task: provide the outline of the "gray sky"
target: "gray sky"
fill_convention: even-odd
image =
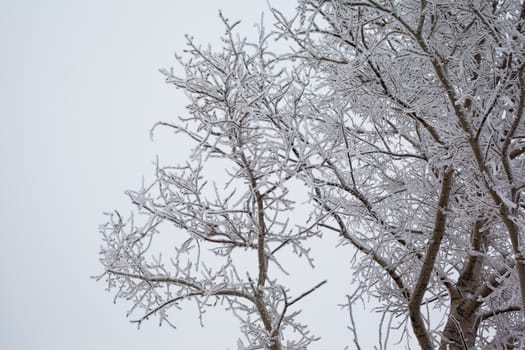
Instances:
[[[0,36],[2,51],[0,58],[0,109],[1,209],[0,213],[2,249],[0,256],[0,348],[12,350],[25,349],[142,349],[168,346],[173,349],[219,349],[234,348],[239,332],[231,316],[221,310],[209,312],[204,330],[198,324],[194,306],[190,304],[170,317],[179,329],[159,328],[155,320],[148,323],[139,331],[124,318],[127,307],[123,302],[113,306],[112,294],[105,292],[103,283],[96,283],[89,277],[102,271],[98,259],[100,240],[97,226],[105,221],[102,212],[117,209],[128,214],[132,208],[122,191],[139,187],[143,177],[153,178],[153,162],[158,153],[166,162],[181,158],[180,150],[188,147],[185,141],[176,139],[168,132],[159,132],[153,143],[149,138],[149,130],[156,121],[173,121],[179,115],[184,115],[185,98],[172,87],[165,85],[158,69],[176,64],[172,54],[184,48],[184,33],[191,33],[201,43],[216,42],[222,30],[216,11],[220,7],[228,18],[242,18],[247,33],[254,32],[252,25],[267,6],[265,1],[176,1],[114,1],[0,0]],[[311,299],[303,315],[317,335],[323,336],[319,349],[341,349],[352,340],[346,328],[347,317],[335,304],[344,301],[344,288],[349,288],[348,251],[319,260],[319,279],[330,271],[328,287]],[[296,1],[279,1],[279,7],[290,12]],[[370,328],[363,317],[359,322],[362,328]],[[330,248],[337,242],[328,240],[325,244]]]

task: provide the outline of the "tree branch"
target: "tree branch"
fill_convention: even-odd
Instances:
[[[420,307],[430,279],[445,231],[446,221],[446,213],[452,188],[454,171],[450,166],[444,170],[441,191],[435,221],[434,228],[418,279],[412,293],[412,297],[408,305],[410,318],[412,323],[413,330],[422,349],[429,350],[434,348],[432,341],[421,316]]]

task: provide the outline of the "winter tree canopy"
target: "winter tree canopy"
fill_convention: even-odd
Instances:
[[[108,215],[108,222],[102,226],[101,278],[118,298],[128,300],[136,323],[156,318],[166,323],[183,299],[195,302],[201,312],[221,303],[240,320],[242,337],[231,341],[241,349],[306,349],[318,339],[297,316],[308,296],[324,286],[325,280],[317,281],[305,290],[290,289],[280,278],[291,256],[302,258],[305,274],[311,267],[309,240],[327,235],[339,235],[342,244],[351,245],[359,259],[351,260],[356,283],[341,292],[341,300],[351,312],[354,301],[366,295],[374,298],[389,321],[387,328],[399,331],[406,344],[424,349],[498,349],[525,348],[525,116],[525,2],[516,0],[425,1],[348,0],[300,0],[295,15],[290,18],[271,8],[273,26],[259,29],[259,37],[245,38],[235,29],[238,23],[221,16],[226,31],[215,48],[203,47],[188,36],[188,46],[178,59],[185,72],[181,77],[169,69],[162,70],[167,82],[182,90],[188,97],[187,115],[177,121],[161,122],[153,128],[168,128],[194,141],[193,153],[184,165],[157,166],[155,179],[137,190],[127,192],[137,212],[127,219],[117,212]],[[152,253],[163,235],[177,235],[180,239],[169,256]],[[360,348],[353,317],[349,317],[349,348]],[[212,161],[224,169],[226,181],[206,171]],[[245,252],[253,264],[238,264],[237,252]],[[308,203],[297,203],[296,191],[304,192]]]

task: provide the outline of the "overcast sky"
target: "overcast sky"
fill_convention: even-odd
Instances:
[[[194,305],[189,304],[169,317],[179,329],[159,328],[156,321],[148,322],[139,332],[124,316],[129,305],[121,302],[114,306],[112,295],[89,277],[101,272],[98,255],[100,240],[97,226],[105,221],[102,212],[117,209],[128,214],[132,208],[123,191],[140,187],[142,177],[152,179],[156,154],[166,161],[180,158],[189,144],[162,130],[152,142],[148,132],[156,121],[173,121],[184,112],[185,100],[182,94],[166,84],[157,69],[176,65],[173,54],[184,49],[184,33],[191,33],[201,43],[216,42],[223,29],[217,15],[219,7],[231,19],[241,18],[247,35],[254,32],[253,25],[268,6],[264,0],[140,1],[2,0],[0,4],[0,33],[2,52],[0,56],[0,117],[1,200],[0,309],[0,350],[35,349],[151,349],[158,348],[183,349],[234,349],[239,332],[231,316],[220,309],[207,315],[205,328],[199,328]],[[344,302],[344,288],[350,288],[349,256],[329,254],[318,263],[320,270],[336,271],[335,267],[345,267],[329,277],[328,287],[310,300],[304,316],[315,333],[323,337],[316,349],[342,349],[352,341],[344,311],[338,311],[337,302]],[[288,14],[295,7],[295,0],[276,1]],[[362,317],[358,326],[365,329],[371,327]],[[333,247],[335,239],[324,243]]]

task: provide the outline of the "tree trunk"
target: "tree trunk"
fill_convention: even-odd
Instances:
[[[473,349],[475,345],[476,337],[480,322],[479,308],[480,304],[473,303],[477,297],[477,291],[481,283],[481,273],[483,262],[483,255],[479,253],[485,253],[485,245],[484,238],[487,234],[482,230],[483,224],[482,220],[474,223],[471,233],[471,247],[477,254],[470,255],[463,268],[458,279],[456,286],[446,285],[449,291],[450,299],[450,309],[448,319],[443,331],[440,350]]]
[[[469,315],[463,315],[461,305],[465,303],[464,299],[452,304],[449,315],[448,320],[443,331],[442,339],[439,350],[461,350],[472,349],[474,348],[477,332],[479,325],[479,316],[477,312],[472,313]]]

